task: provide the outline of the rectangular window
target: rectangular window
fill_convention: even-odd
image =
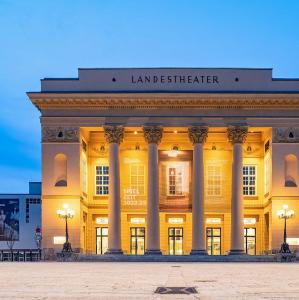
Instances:
[[[256,229],[254,228],[244,228],[244,248],[246,252],[246,254],[252,255],[256,255]]]
[[[98,165],[100,166],[96,166],[96,195],[108,195],[109,193],[109,166],[105,165]]]
[[[173,227],[168,229],[169,250],[169,254],[172,255],[183,255],[183,228],[179,227]]]
[[[145,246],[145,228],[143,227],[131,227],[130,230],[131,234],[130,241],[131,239],[130,245],[131,243],[131,254],[138,255],[142,255],[144,254]]]
[[[247,166],[243,166],[243,195],[247,195],[252,196],[256,195],[256,166],[250,165],[245,165]]]
[[[207,251],[209,255],[221,255],[221,228],[208,227],[207,229],[206,227],[206,239]]]
[[[222,192],[222,183],[221,185],[222,179],[221,165],[208,165],[207,168],[207,195],[210,196],[221,196]]]
[[[169,166],[168,169],[167,173],[168,175],[168,195],[172,196],[181,195],[182,195],[183,171],[183,170],[182,166]]]
[[[108,247],[108,227],[100,227],[96,228],[96,254],[101,254],[99,255],[105,254],[106,251],[107,253]]]
[[[131,165],[130,168],[130,185],[134,195],[144,195],[145,193],[145,170],[144,165],[141,165],[137,164],[135,165]]]

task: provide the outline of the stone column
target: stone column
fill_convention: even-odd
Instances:
[[[229,254],[232,255],[244,254],[244,216],[243,211],[244,207],[243,198],[243,151],[242,146],[246,139],[248,131],[248,127],[244,126],[229,126],[228,131],[228,140],[232,143],[233,147],[233,153],[232,176],[232,190],[231,213],[231,249]]]
[[[122,126],[104,126],[104,131],[106,139],[109,144],[109,191],[108,214],[108,250],[105,254],[122,254],[121,243],[121,223],[120,200],[120,182],[119,159],[119,144],[123,141],[124,130]]]
[[[145,254],[149,255],[156,254],[161,254],[160,245],[160,229],[159,206],[159,183],[158,160],[158,145],[161,140],[163,131],[162,127],[158,126],[144,126],[143,128],[145,140],[148,142],[148,191],[147,214],[147,219],[146,242],[146,250]]]
[[[193,153],[193,166],[192,189],[192,193],[193,197],[192,202],[192,248],[191,255],[207,255],[206,246],[205,240],[206,240],[205,228],[204,209],[204,169],[203,150],[203,146],[206,140],[208,133],[208,127],[204,126],[193,126],[188,129],[189,137],[194,146]]]

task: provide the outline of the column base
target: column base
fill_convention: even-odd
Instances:
[[[232,249],[234,250],[230,250],[228,254],[229,255],[245,255],[247,254],[243,251],[245,250],[240,250]]]
[[[146,250],[144,254],[145,255],[162,255],[162,254],[161,250]]]
[[[203,249],[201,250],[191,250],[190,255],[208,255],[207,251]]]
[[[103,254],[108,255],[123,255],[123,251],[120,249],[109,249]]]

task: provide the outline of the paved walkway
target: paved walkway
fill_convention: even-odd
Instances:
[[[55,300],[70,299],[75,300],[130,299],[199,299],[203,300],[212,299],[243,300],[260,299],[299,299],[299,263],[138,263],[100,262],[68,263],[44,262],[38,263],[15,263],[0,263],[0,299],[51,299]],[[159,286],[195,286],[199,293],[191,295],[162,295],[154,294],[155,289]]]

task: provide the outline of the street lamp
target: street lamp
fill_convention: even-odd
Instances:
[[[65,219],[65,234],[66,240],[63,246],[62,252],[65,253],[65,252],[69,253],[73,252],[72,251],[71,243],[69,242],[68,227],[68,219],[72,219],[74,216],[74,211],[69,208],[68,204],[64,204],[62,211],[61,209],[57,210],[57,213],[58,217]]]
[[[289,246],[286,241],[287,237],[286,230],[286,220],[293,217],[294,215],[294,210],[290,210],[288,209],[288,205],[284,204],[286,205],[283,205],[283,209],[279,210],[277,213],[277,214],[280,219],[284,219],[284,238],[283,243],[281,246],[280,254],[281,253],[291,253]]]

